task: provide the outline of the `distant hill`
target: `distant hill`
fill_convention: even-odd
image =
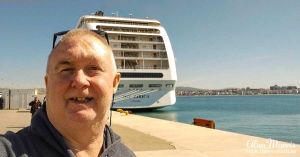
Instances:
[[[190,87],[187,87],[179,86],[180,87],[176,87],[176,91],[195,91],[204,90],[202,89]]]

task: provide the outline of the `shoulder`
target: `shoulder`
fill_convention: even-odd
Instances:
[[[2,157],[11,156],[13,155],[11,144],[5,137],[2,136],[4,135],[0,135],[0,151],[1,157],[4,156]]]
[[[135,155],[131,149],[130,149],[125,145],[121,142],[121,140],[120,136],[113,132],[113,131],[110,127],[106,127],[104,134],[105,134],[104,143],[105,146],[103,147],[105,148],[102,154],[101,153],[101,157],[113,157],[135,157]]]
[[[127,146],[120,142],[116,142],[118,143],[115,143],[104,150],[104,151],[101,155],[101,157],[135,157],[137,156],[133,153],[134,152],[127,147]]]
[[[0,135],[0,154],[5,154],[9,156],[21,156],[22,154],[26,154],[28,153],[27,148],[29,144],[30,146],[30,142],[24,142],[24,140],[27,141],[30,141],[28,137],[27,130],[27,128],[25,128],[23,129],[17,133],[11,132],[10,131],[3,135]],[[5,155],[3,156],[5,157]],[[27,140],[26,139],[27,137]]]
[[[12,132],[8,132],[4,135],[0,135],[0,151],[1,157],[12,156],[17,156],[18,152],[20,151],[24,151],[24,145],[23,145],[21,140],[18,136],[18,135]]]

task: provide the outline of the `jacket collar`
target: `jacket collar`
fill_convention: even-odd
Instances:
[[[31,121],[30,131],[41,139],[45,142],[52,146],[55,150],[59,152],[65,156],[73,157],[75,156],[64,140],[64,138],[58,131],[51,123],[48,118],[46,110],[46,105],[44,105],[36,112]],[[109,154],[114,153],[113,149],[112,148],[117,145],[120,144],[121,139],[118,135],[113,132],[111,128],[106,125],[104,130],[103,145],[103,153],[101,154],[107,154],[109,149]]]

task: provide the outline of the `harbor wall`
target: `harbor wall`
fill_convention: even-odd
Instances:
[[[22,89],[14,89],[0,88],[0,92],[4,101],[3,105],[1,109],[17,110],[28,109],[30,108],[28,104],[29,104],[30,100],[31,102],[36,96],[42,103],[45,96],[45,89],[43,88]]]

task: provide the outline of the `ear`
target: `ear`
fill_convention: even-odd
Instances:
[[[121,78],[120,73],[116,73],[113,81],[113,85],[114,93],[116,93],[116,91],[117,91],[120,80],[120,76]]]

